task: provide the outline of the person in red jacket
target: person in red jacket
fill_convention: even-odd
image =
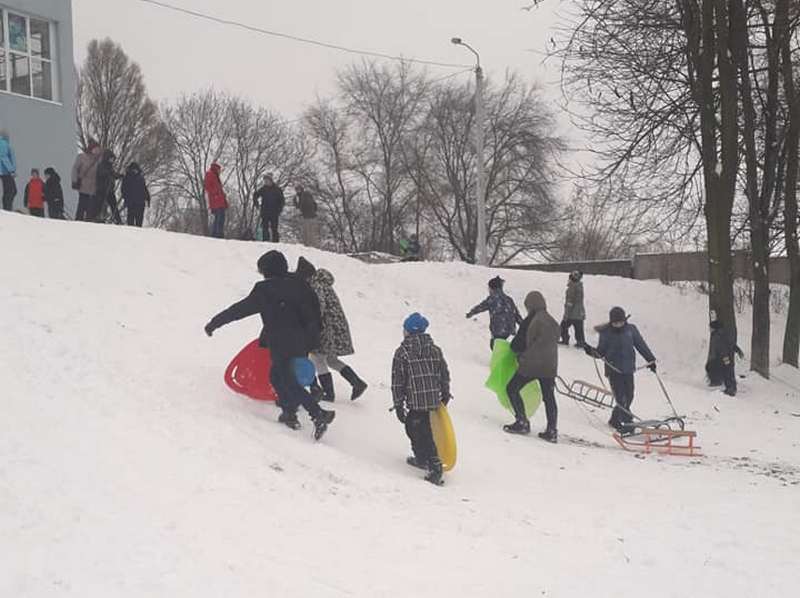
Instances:
[[[214,162],[206,174],[204,181],[204,186],[209,208],[214,217],[211,232],[212,236],[218,238],[224,238],[224,229],[225,215],[228,204],[222,185],[220,175],[222,168],[218,163]]]
[[[39,217],[44,217],[44,182],[40,177],[38,169],[31,169],[31,180],[26,185],[24,193],[24,205],[28,208],[31,215]]]

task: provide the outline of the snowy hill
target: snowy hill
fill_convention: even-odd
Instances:
[[[313,443],[308,419],[298,433],[276,424],[276,407],[233,396],[221,379],[226,363],[260,328],[256,318],[225,327],[208,340],[201,329],[210,316],[248,292],[257,278],[255,262],[267,245],[211,240],[155,231],[48,221],[0,213],[0,381],[0,597],[280,596],[329,597],[511,596],[608,597],[643,593],[649,596],[795,596],[800,545],[800,416],[799,375],[785,367],[775,371],[782,381],[741,380],[741,395],[733,400],[703,386],[702,367],[706,346],[705,298],[658,284],[599,277],[585,278],[589,324],[603,321],[610,306],[621,303],[631,314],[655,353],[674,402],[697,432],[706,457],[637,457],[616,447],[600,414],[560,397],[560,445],[501,432],[509,417],[483,387],[488,359],[487,321],[466,321],[463,314],[483,297],[490,271],[461,264],[365,264],[350,258],[282,245],[292,266],[300,254],[333,273],[353,331],[357,354],[348,361],[372,386],[360,401],[336,400],[337,419],[321,443]],[[442,489],[427,484],[403,461],[409,450],[403,430],[388,410],[391,355],[401,338],[401,319],[415,309],[429,316],[432,336],[446,353],[454,380],[451,410],[459,440],[459,462]],[[560,318],[565,275],[508,271],[506,287],[520,305],[528,290],[542,290],[555,316]],[[652,374],[638,375],[636,412],[653,417],[669,413]],[[559,372],[565,378],[598,382],[592,360],[573,348],[563,348]],[[748,322],[742,318],[740,337],[747,348]],[[543,427],[543,412],[532,421],[537,431]],[[347,387],[337,378],[340,397]]]

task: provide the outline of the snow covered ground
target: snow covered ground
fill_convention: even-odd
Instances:
[[[221,379],[228,360],[260,330],[257,318],[225,327],[209,340],[201,329],[210,316],[248,292],[257,278],[255,261],[268,245],[203,239],[155,231],[39,220],[15,214],[0,213],[0,381],[0,597],[280,596],[329,597],[512,596],[596,597],[632,595],[663,597],[797,596],[800,543],[800,416],[800,375],[790,368],[775,369],[782,381],[740,380],[741,395],[733,400],[703,386],[706,333],[705,297],[658,284],[602,277],[585,278],[589,324],[602,321],[614,303],[626,307],[656,355],[673,400],[699,435],[706,457],[637,457],[616,447],[604,422],[609,416],[560,400],[560,445],[504,434],[500,427],[510,419],[483,385],[488,359],[487,320],[466,321],[463,314],[483,297],[490,271],[461,264],[369,264],[296,246],[283,246],[292,265],[301,254],[334,272],[359,352],[349,362],[372,385],[361,401],[336,400],[337,418],[322,442],[314,444],[308,419],[298,433],[276,424],[276,407],[234,396]],[[432,335],[446,353],[454,380],[451,410],[459,440],[459,462],[444,488],[432,487],[404,463],[408,440],[389,409],[390,363],[404,316],[417,309],[429,316]],[[566,275],[507,271],[507,288],[520,304],[528,290],[540,289],[559,318]],[[670,413],[652,374],[639,374],[635,410],[650,417]],[[597,382],[592,360],[573,348],[561,351],[560,375]],[[739,335],[746,351],[750,324],[743,319]],[[533,426],[543,428],[543,412],[538,412]],[[337,379],[340,396],[348,389]]]

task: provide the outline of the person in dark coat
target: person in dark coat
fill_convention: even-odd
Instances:
[[[269,173],[264,176],[264,184],[256,192],[253,199],[256,206],[260,208],[263,240],[266,241],[279,242],[279,234],[278,229],[280,216],[285,206],[285,198],[282,189],[274,182],[272,174]]]
[[[270,379],[279,399],[279,405],[282,411],[279,421],[294,429],[300,428],[297,418],[297,406],[303,406],[313,420],[315,427],[315,437],[319,438],[334,418],[335,412],[321,409],[318,403],[298,381],[293,370],[293,359],[307,356],[319,343],[320,328],[319,307],[309,286],[299,278],[289,274],[285,256],[279,251],[270,251],[258,258],[258,269],[265,279],[256,284],[248,296],[213,317],[205,327],[206,334],[211,336],[215,330],[227,324],[260,313],[263,325],[260,337],[260,345],[270,349],[272,362]]]
[[[135,162],[131,162],[128,166],[124,177],[122,181],[121,190],[123,205],[127,210],[127,224],[130,226],[142,227],[145,206],[149,207],[151,198],[143,174],[139,165]]]
[[[63,190],[60,177],[53,167],[49,167],[44,170],[45,178],[44,194],[46,203],[48,208],[48,217],[52,219],[64,219],[64,201]]]
[[[104,205],[107,204],[111,210],[115,224],[122,224],[122,222],[118,208],[115,193],[115,188],[116,180],[121,179],[122,175],[118,174],[115,170],[115,166],[116,155],[110,150],[106,150],[97,168],[97,172],[96,193],[94,201],[94,208],[91,221],[99,221],[103,211]]]
[[[589,356],[603,359],[605,363],[605,374],[608,379],[617,404],[608,423],[620,432],[628,432],[633,418],[630,410],[634,396],[634,375],[636,371],[636,351],[647,361],[648,369],[655,373],[657,370],[655,357],[644,340],[636,326],[628,322],[629,317],[621,307],[613,307],[609,313],[609,322],[595,328],[600,334],[597,348],[585,345],[584,349]]]
[[[709,357],[705,367],[710,380],[721,379],[725,386],[725,394],[729,396],[736,396],[737,390],[737,385],[735,371],[735,353],[742,359],[744,354],[735,341],[733,336],[720,320],[715,320],[710,323],[711,332]]]
[[[448,404],[450,400],[450,376],[447,363],[441,350],[426,333],[429,323],[420,313],[412,313],[403,323],[404,339],[394,355],[392,366],[392,394],[395,413],[399,421],[403,423],[411,443],[413,455],[407,458],[408,464],[428,471],[425,479],[435,484],[442,484],[442,465],[432,434],[430,419],[431,412],[439,408],[440,404]]]
[[[368,386],[340,357],[354,354],[353,344],[348,321],[334,287],[334,276],[326,269],[317,269],[303,257],[299,257],[296,274],[308,282],[318,299],[320,307],[322,325],[319,345],[309,356],[315,366],[322,393],[321,400],[335,401],[335,391],[332,376],[329,369],[336,371],[352,386],[351,401],[359,398],[366,390]]]
[[[575,347],[582,348],[585,342],[584,329],[584,322],[586,315],[584,304],[584,295],[582,279],[583,274],[579,271],[574,271],[569,276],[565,297],[564,315],[561,322],[561,337],[560,344],[569,345],[570,338],[569,331],[571,326],[574,330],[576,342]]]
[[[515,422],[503,427],[508,433],[526,434],[530,433],[530,425],[521,395],[522,388],[534,380],[538,380],[546,410],[547,425],[545,430],[537,435],[542,439],[555,443],[557,439],[557,420],[558,412],[555,394],[555,380],[558,370],[558,352],[557,347],[560,331],[559,323],[548,313],[545,299],[539,291],[533,291],[526,296],[525,303],[528,313],[511,345],[518,358],[518,370],[509,382],[506,388],[515,416]]]
[[[303,244],[309,247],[319,247],[319,224],[317,214],[317,204],[312,195],[301,183],[295,186],[296,195],[294,200],[294,204],[301,214],[301,226],[302,240]]]
[[[490,318],[490,348],[493,349],[495,339],[507,339],[515,333],[517,325],[522,322],[522,318],[512,298],[505,294],[503,290],[504,280],[498,276],[493,278],[488,282],[489,296],[483,301],[474,307],[466,314],[466,318],[470,318],[479,313],[489,310]]]

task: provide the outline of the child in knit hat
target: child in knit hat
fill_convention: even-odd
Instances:
[[[441,350],[426,332],[429,322],[421,314],[414,312],[403,323],[404,339],[394,356],[392,367],[392,394],[396,416],[404,425],[411,444],[413,455],[407,458],[407,464],[427,470],[426,480],[437,485],[442,485],[442,464],[435,445],[431,429],[430,414],[442,404],[450,401],[450,377],[447,364]]]

